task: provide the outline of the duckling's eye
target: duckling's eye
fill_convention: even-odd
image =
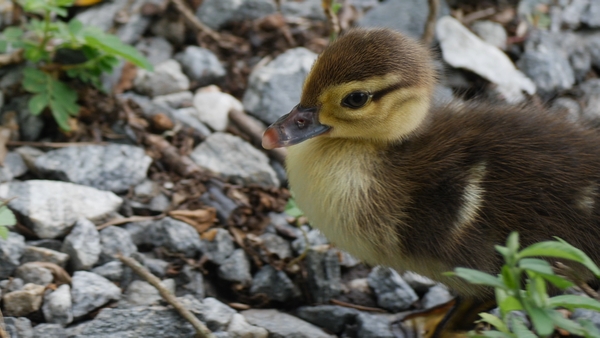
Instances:
[[[359,108],[363,106],[368,102],[369,96],[367,93],[363,92],[353,92],[349,94],[342,100],[342,105],[343,105],[350,108]]]

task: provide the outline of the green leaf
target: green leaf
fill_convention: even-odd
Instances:
[[[5,205],[1,207],[0,208],[0,226],[12,226],[16,224],[17,222],[16,218],[13,212]]]
[[[550,275],[554,274],[550,264],[546,261],[541,259],[533,258],[524,258],[519,261],[519,267],[542,274]]]
[[[43,92],[35,95],[30,99],[28,103],[28,107],[32,115],[36,116],[37,115],[38,115],[48,106],[49,102],[49,96],[47,92]]]
[[[23,86],[26,91],[33,93],[40,93],[48,91],[48,78],[51,76],[39,70],[31,67],[28,67],[23,70],[24,77],[23,82]]]
[[[516,335],[516,337],[521,338],[537,338],[537,336],[527,328],[523,321],[521,317],[513,315],[511,315],[511,322],[513,331]]]
[[[68,123],[68,114],[63,108],[58,101],[50,101],[50,106],[52,113],[53,116],[56,121],[61,129],[65,130],[69,130],[71,129]]]
[[[504,265],[501,270],[502,281],[503,281],[506,286],[510,289],[519,289],[520,287],[520,279],[519,281],[520,276],[515,276],[515,275],[513,271],[508,265]]]
[[[116,36],[107,34],[95,27],[90,26],[83,30],[83,34],[84,38],[88,45],[99,49],[109,54],[119,56],[142,68],[149,70],[153,68],[149,61],[138,51],[133,47],[125,44]]]
[[[471,333],[470,331],[468,337],[473,338],[487,338],[485,337],[492,338],[516,338],[516,336],[498,331],[484,331],[481,333],[476,333],[472,331]]]
[[[563,241],[547,241],[534,244],[522,250],[517,256],[519,259],[529,257],[539,257],[539,256],[560,258],[572,260],[581,263],[593,272],[596,276],[600,277],[600,270],[592,260],[582,251]]]
[[[513,253],[517,253],[519,248],[519,236],[518,232],[511,232],[507,240],[507,244],[506,246],[512,254]]]
[[[295,201],[295,199],[291,198],[290,198],[287,203],[285,207],[285,213],[286,213],[291,216],[296,218],[304,215],[304,214],[301,209],[299,209]]]
[[[588,309],[598,311],[600,311],[600,302],[594,299],[588,297],[577,295],[559,295],[561,296],[556,296],[549,299],[549,305],[554,308],[559,307],[563,307],[567,309],[572,310],[576,308]]]
[[[509,330],[507,325],[499,318],[493,315],[488,313],[483,312],[478,314],[483,319],[476,321],[479,322],[484,322],[489,324],[493,326],[498,330],[505,333],[510,333],[510,330]]]
[[[17,40],[21,38],[24,33],[24,32],[21,28],[15,27],[7,27],[2,33],[4,37],[8,40]]]
[[[575,285],[574,283],[562,277],[555,275],[547,275],[539,274],[542,278],[546,279],[546,280],[560,289],[564,290],[565,289],[569,287],[571,287]]]
[[[600,331],[591,320],[587,319],[580,319],[579,322],[585,330],[584,335],[585,338],[596,338],[600,337]]]
[[[506,314],[512,311],[516,311],[523,310],[523,307],[521,303],[516,297],[512,296],[508,296],[498,303],[498,305],[500,309],[502,314]]]
[[[584,335],[585,331],[583,327],[578,323],[574,321],[570,320],[566,318],[561,314],[557,311],[553,310],[549,310],[555,325],[573,334],[580,335]]]
[[[1,239],[6,240],[8,238],[9,232],[8,228],[4,226],[0,226],[0,238],[3,238]]]
[[[547,336],[551,334],[554,330],[554,324],[552,319],[546,311],[526,301],[523,305],[525,309],[531,320],[533,326],[538,335],[543,336]]]
[[[73,19],[69,21],[68,25],[68,29],[71,34],[76,37],[79,36],[82,31],[84,26],[83,25],[80,20],[75,19]]]
[[[454,273],[455,275],[464,279],[473,284],[485,285],[499,288],[506,289],[506,285],[502,282],[500,278],[491,275],[480,271],[471,269],[463,268],[455,268]]]

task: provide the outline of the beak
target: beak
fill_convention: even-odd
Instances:
[[[332,127],[321,124],[318,118],[319,112],[319,108],[304,108],[297,105],[287,114],[283,116],[270,126],[267,129],[263,134],[262,143],[263,148],[270,149],[294,145],[302,142],[308,139],[322,134],[328,131]]]

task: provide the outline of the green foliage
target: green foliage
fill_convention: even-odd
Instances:
[[[6,240],[8,237],[8,230],[7,226],[11,226],[16,224],[16,219],[14,213],[5,205],[7,204],[4,204],[0,206],[0,238]]]
[[[294,198],[293,197],[288,200],[288,201],[285,207],[285,212],[289,215],[296,218],[304,215],[304,213],[299,208],[296,203]]]
[[[482,313],[480,322],[487,323],[498,331],[484,331],[479,333],[471,332],[471,337],[505,337],[509,338],[546,337],[551,336],[554,332],[556,327],[563,329],[573,334],[585,337],[600,337],[600,333],[591,322],[584,320],[578,322],[565,318],[556,308],[565,308],[571,310],[578,308],[600,311],[600,302],[588,297],[576,295],[566,295],[549,297],[547,291],[547,282],[561,289],[573,286],[572,282],[554,273],[550,263],[537,257],[559,258],[574,261],[583,265],[593,272],[596,276],[600,276],[600,270],[586,254],[562,240],[539,242],[519,251],[519,239],[517,233],[512,233],[508,238],[506,246],[496,246],[497,251],[501,253],[506,263],[502,266],[501,273],[496,276],[476,270],[461,268],[456,268],[451,274],[462,278],[473,284],[490,286],[494,288],[501,318],[487,313]],[[529,331],[521,318],[510,313],[513,311],[524,311],[530,319],[533,327],[533,331]],[[524,289],[521,281],[524,281]]]
[[[45,109],[49,107],[59,126],[64,130],[70,130],[68,122],[69,116],[76,116],[79,110],[76,91],[60,80],[65,76],[77,79],[101,89],[100,77],[104,73],[111,73],[122,58],[131,62],[139,67],[150,70],[152,66],[136,49],[121,42],[118,37],[105,33],[96,27],[84,26],[80,21],[73,19],[68,22],[52,21],[53,16],[63,17],[67,15],[66,7],[71,6],[75,0],[22,0],[21,4],[26,12],[40,15],[42,19],[31,19],[23,28],[7,27],[0,38],[0,53],[4,53],[12,49],[22,49],[24,58],[33,63],[36,67],[26,67],[22,86],[34,95],[29,103],[29,107],[33,115],[39,114]],[[55,58],[57,51],[66,51],[83,54],[84,61],[71,64],[58,63],[60,58]]]

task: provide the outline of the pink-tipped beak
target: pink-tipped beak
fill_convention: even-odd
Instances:
[[[300,143],[308,139],[322,134],[328,131],[331,127],[321,124],[318,119],[319,108],[303,108],[298,105],[287,114],[278,119],[277,121],[267,128],[263,135],[262,142],[263,149],[272,149],[280,147],[284,147]]]

